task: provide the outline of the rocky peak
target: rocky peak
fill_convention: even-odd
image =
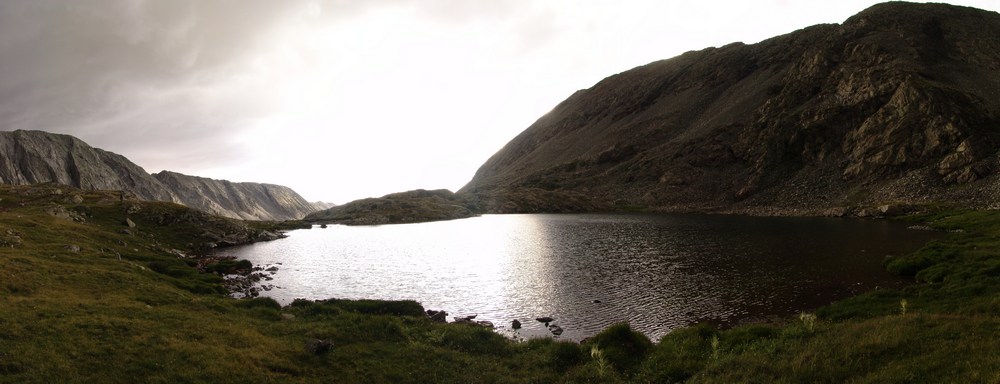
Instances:
[[[139,198],[149,200],[174,201],[174,195],[141,168],[118,154],[91,147],[86,143],[72,136],[36,131],[17,130],[10,132],[0,132],[0,183],[18,185],[50,182],[97,190],[124,190],[136,194]]]
[[[222,216],[252,220],[279,220],[300,219],[311,212],[326,208],[326,205],[309,203],[291,189],[277,185],[253,183],[235,183],[184,175],[165,171],[153,176],[121,155],[95,148],[72,136],[38,131],[0,132],[0,184],[22,185],[41,183],[54,183],[92,190],[123,190],[140,199],[175,202]]]

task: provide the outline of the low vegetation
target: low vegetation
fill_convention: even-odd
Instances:
[[[351,225],[367,225],[413,223],[457,219],[470,217],[476,214],[474,207],[462,197],[447,190],[415,190],[406,192],[390,194],[379,198],[370,198],[358,200],[307,215],[304,220],[309,222]]]
[[[887,260],[886,268],[914,279],[915,283],[898,290],[880,290],[851,298],[777,324],[751,324],[721,331],[703,323],[675,331],[654,342],[624,324],[616,324],[581,344],[542,339],[514,342],[478,325],[433,323],[416,302],[328,300],[315,302],[300,300],[283,307],[269,298],[233,299],[227,296],[222,273],[236,272],[249,266],[205,256],[210,244],[263,239],[279,224],[246,223],[207,216],[174,204],[122,201],[116,193],[83,191],[46,185],[27,187],[0,187],[0,382],[21,383],[78,382],[418,382],[423,383],[680,382],[1000,382],[1000,256],[1000,211],[939,212],[906,219],[952,233],[907,256]]]

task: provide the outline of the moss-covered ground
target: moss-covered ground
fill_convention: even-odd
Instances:
[[[100,382],[216,382],[459,383],[646,382],[942,382],[1000,383],[1000,212],[943,212],[907,218],[952,233],[911,255],[887,261],[888,270],[915,278],[915,283],[899,290],[880,290],[839,302],[780,324],[759,324],[718,331],[704,324],[681,329],[653,342],[621,323],[580,344],[541,339],[517,343],[476,325],[432,323],[415,302],[346,301],[300,302],[284,307],[266,298],[229,299],[219,274],[218,260],[198,255],[209,241],[220,237],[253,239],[255,231],[281,228],[273,223],[245,223],[212,217],[172,204],[121,200],[115,192],[81,191],[56,186],[4,187],[0,187],[0,383]]]

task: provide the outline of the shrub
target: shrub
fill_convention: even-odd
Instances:
[[[394,301],[370,300],[354,300],[331,299],[317,301],[317,303],[334,306],[346,311],[364,314],[372,314],[402,316],[426,316],[424,309],[418,302],[410,300]]]
[[[929,258],[923,255],[914,255],[912,256],[887,259],[885,265],[886,270],[894,275],[906,277],[912,277],[922,270],[936,263]]]
[[[548,360],[551,366],[559,371],[563,372],[583,362],[585,357],[584,352],[578,344],[563,342],[554,342],[550,348],[548,356]]]
[[[281,305],[277,301],[272,298],[266,297],[258,297],[256,298],[244,299],[237,301],[237,306],[244,308],[267,308],[276,310],[281,311]]]
[[[449,326],[446,332],[442,335],[441,340],[442,345],[448,348],[463,352],[482,355],[506,355],[510,353],[511,344],[504,337],[489,329],[477,326]]]
[[[661,339],[643,365],[636,381],[643,382],[677,382],[686,380],[704,368],[713,353],[712,344],[713,339],[718,340],[719,334],[711,325],[702,323],[692,327],[675,330]],[[748,329],[742,338],[752,338],[755,334],[770,335],[770,331]]]
[[[627,323],[620,323],[611,326],[592,338],[590,343],[599,350],[604,359],[617,371],[624,375],[630,375],[645,359],[653,348],[652,344],[646,336],[638,332],[633,331]]]
[[[300,299],[296,299],[290,304],[290,308],[296,309],[301,316],[335,316],[340,314],[341,310],[337,307],[333,305],[329,305],[322,302],[315,302],[310,300]]]

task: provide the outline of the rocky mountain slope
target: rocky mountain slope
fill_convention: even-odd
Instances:
[[[638,208],[654,210],[736,212],[763,214],[841,214],[878,204],[956,201],[972,207],[999,207],[998,149],[1000,145],[1000,14],[951,5],[890,2],[874,6],[840,24],[818,25],[751,45],[739,43],[688,53],[611,76],[589,89],[578,91],[528,128],[487,161],[459,193],[477,201],[488,212],[548,211],[547,202],[579,201],[579,210]]]
[[[320,203],[309,203],[291,189],[282,186],[253,183],[239,183],[195,177],[165,171],[153,176],[121,155],[95,148],[72,136],[36,131],[0,132],[0,184],[19,185],[42,183],[54,183],[92,190],[120,190],[128,192],[143,200],[175,202],[222,216],[250,220],[285,220],[300,219],[308,213],[330,207]]]
[[[141,168],[124,157],[114,153],[95,148],[72,136],[55,134],[39,131],[18,131],[0,132],[0,184],[21,185],[49,182],[93,190],[121,190],[131,192],[143,200],[175,201],[175,195]]]
[[[287,187],[278,185],[245,182],[237,183],[187,175],[166,171],[151,175],[173,192],[184,205],[222,216],[252,220],[281,220],[300,219],[308,214],[323,208],[303,199],[298,193]]]

